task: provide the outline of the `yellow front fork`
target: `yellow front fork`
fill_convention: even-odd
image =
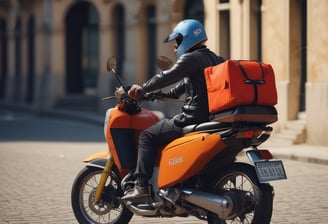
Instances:
[[[103,171],[98,185],[97,188],[95,197],[94,202],[95,203],[99,202],[102,193],[108,177],[110,173],[112,166],[114,162],[113,158],[111,154],[109,154],[107,160],[105,167]]]

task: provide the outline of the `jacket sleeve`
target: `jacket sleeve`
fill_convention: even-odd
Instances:
[[[145,83],[142,86],[145,91],[146,92],[150,92],[166,87],[170,85],[178,82],[181,81],[183,82],[183,78],[188,76],[192,72],[193,66],[193,57],[186,53],[187,54],[182,55],[174,65],[171,69],[162,72],[154,76],[149,80]],[[181,89],[183,89],[181,85],[183,84],[179,83],[175,88],[177,89],[173,90],[172,88],[172,94],[176,94],[180,93]]]
[[[178,99],[182,95],[185,93],[185,83],[183,80],[179,82],[175,87],[170,89],[169,91],[165,93],[161,93],[161,97],[162,96],[166,98]]]

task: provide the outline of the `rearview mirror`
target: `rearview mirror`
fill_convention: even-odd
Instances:
[[[111,70],[115,68],[117,64],[116,59],[114,56],[112,56],[108,58],[107,63],[107,71],[113,71]]]
[[[162,70],[167,70],[171,67],[173,63],[172,60],[165,56],[158,56],[156,60],[156,63],[158,67]]]
[[[123,86],[123,82],[122,81],[116,72],[114,68],[116,67],[117,63],[116,58],[113,56],[112,56],[108,58],[107,63],[107,70],[108,72],[112,72],[114,75],[116,79],[119,83],[122,87]]]

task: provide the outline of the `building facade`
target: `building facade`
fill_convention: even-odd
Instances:
[[[114,78],[106,70],[106,59],[113,54],[117,59],[117,72],[129,84],[143,82],[158,72],[155,63],[157,55],[165,55],[175,61],[173,45],[161,43],[180,20],[186,18],[196,18],[204,24],[209,38],[207,42],[208,47],[225,58],[263,61],[272,64],[275,71],[278,90],[278,104],[279,120],[275,125],[276,133],[282,132],[287,126],[288,122],[299,119],[300,111],[306,118],[306,136],[303,140],[310,144],[328,145],[326,134],[328,130],[328,64],[325,60],[328,56],[327,46],[328,34],[326,27],[328,20],[328,1],[323,0],[170,0],[16,0],[0,0],[0,97],[2,101],[29,106],[33,108],[44,109],[55,107],[68,98],[87,100],[89,98],[98,100],[106,96],[111,95],[116,85]],[[166,107],[164,102],[156,108],[173,115],[180,108],[176,103]],[[99,110],[104,110],[103,106],[99,106]]]

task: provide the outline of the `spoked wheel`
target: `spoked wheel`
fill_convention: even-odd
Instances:
[[[263,184],[259,183],[254,167],[248,164],[240,163],[234,163],[223,170],[217,177],[212,187],[212,193],[216,193],[222,195],[224,194],[228,196],[233,200],[234,208],[232,212],[226,220],[220,219],[215,213],[208,213],[208,224],[223,224],[227,223],[234,224],[240,223],[241,224],[266,224],[270,223],[272,214],[273,196],[273,188],[268,184]]]
[[[76,219],[82,224],[115,224],[128,223],[132,217],[133,214],[118,200],[123,194],[120,185],[120,181],[112,170],[110,174],[107,181],[100,200],[98,203],[94,203],[95,196],[97,187],[103,170],[99,168],[91,167],[84,167],[78,175],[75,180],[73,184],[71,196],[71,200],[72,206]]]

